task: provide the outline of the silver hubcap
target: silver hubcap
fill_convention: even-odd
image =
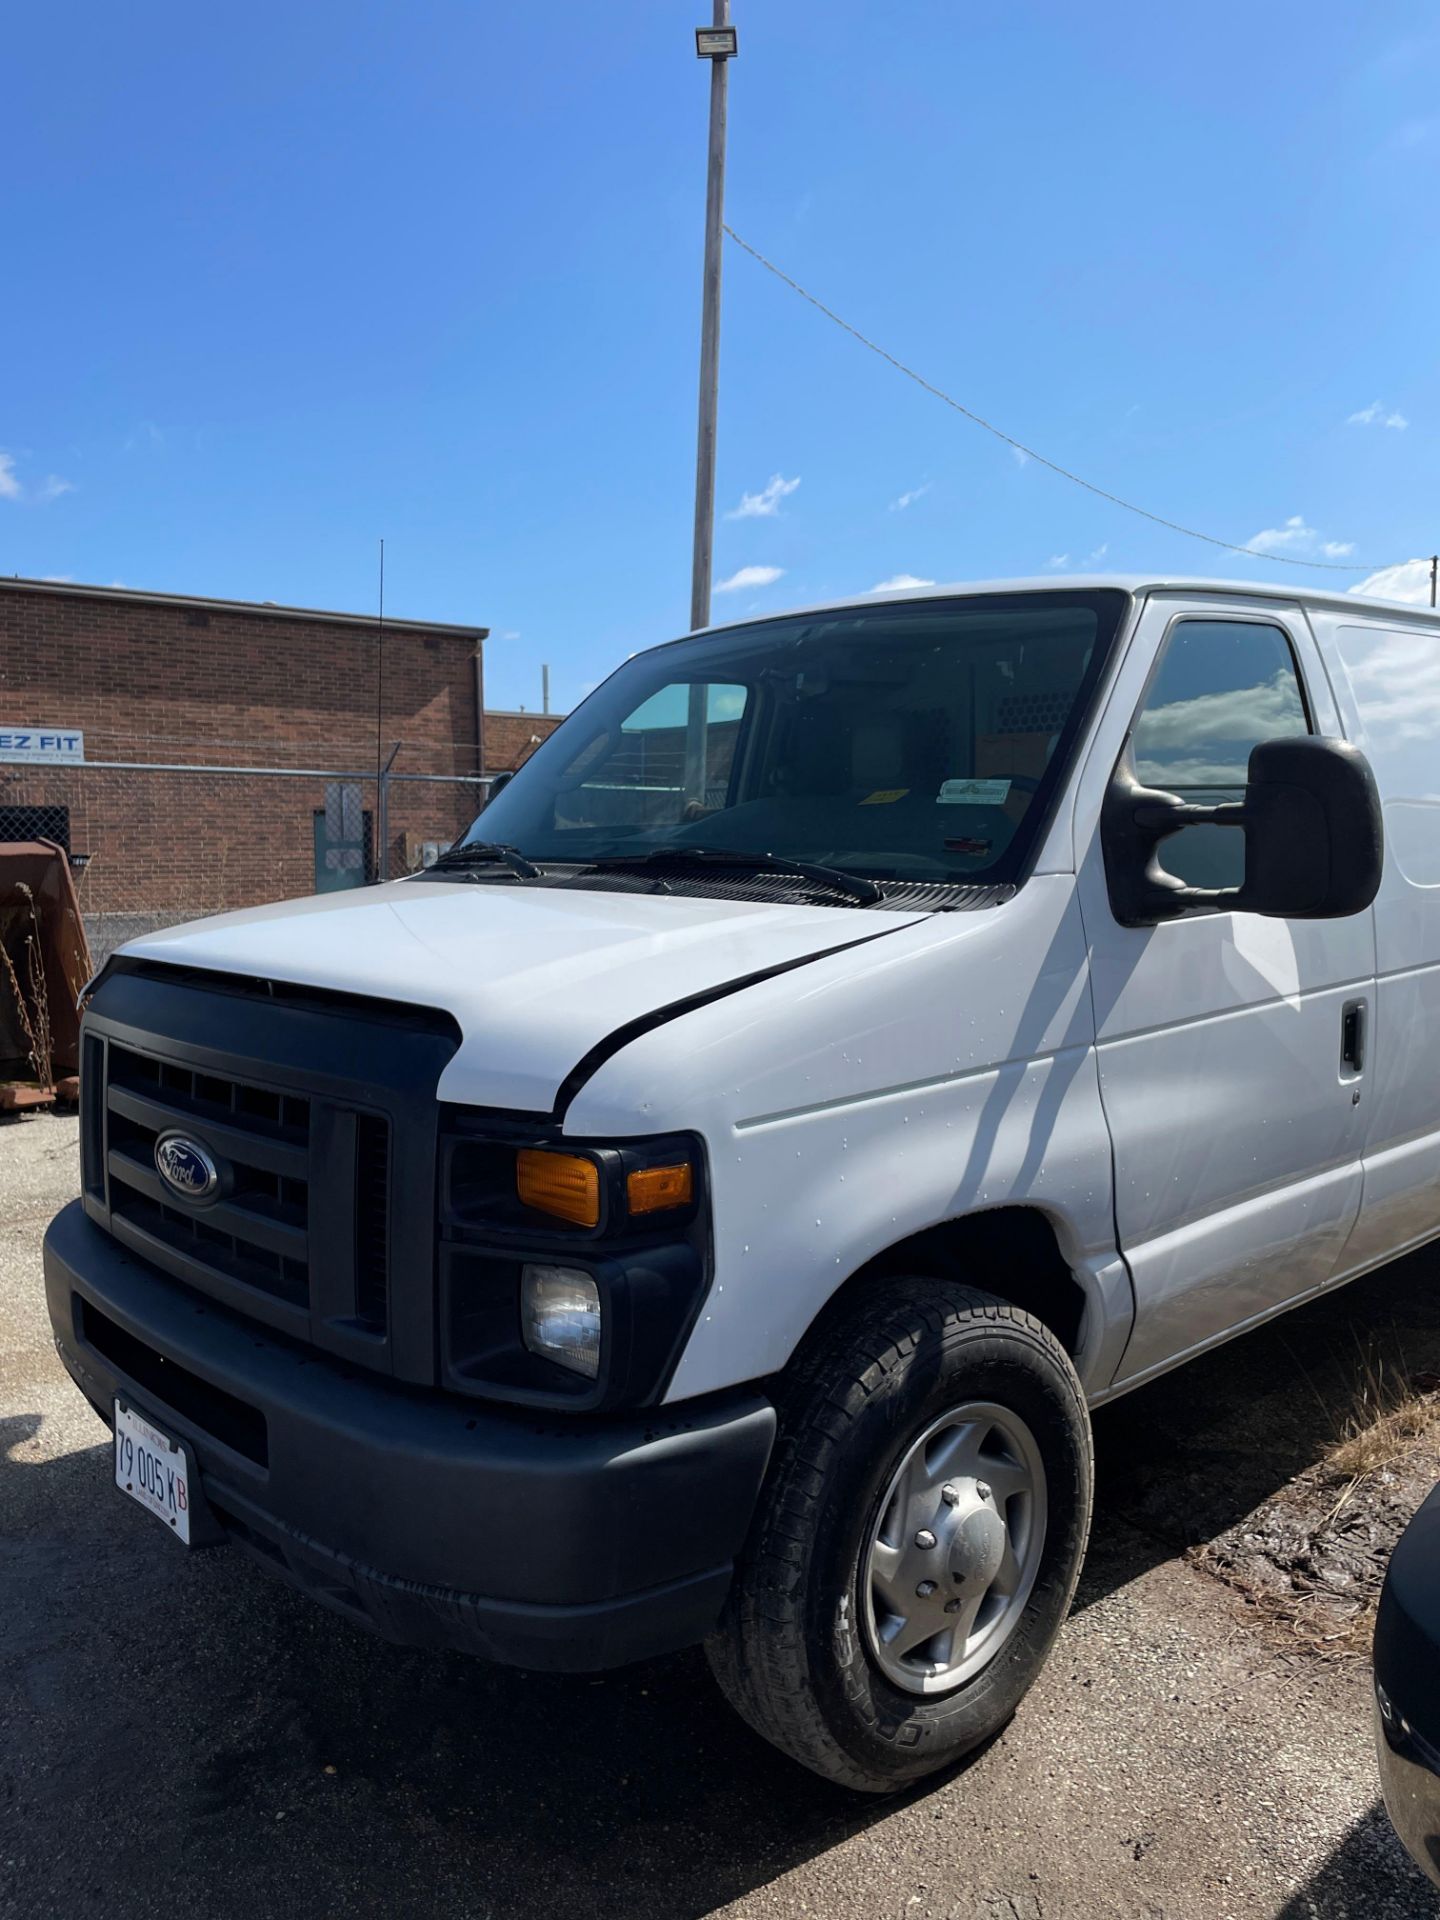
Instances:
[[[986,1402],[963,1403],[934,1421],[906,1450],[882,1499],[862,1560],[860,1595],[871,1653],[890,1681],[911,1693],[939,1693],[960,1685],[991,1661],[1021,1618],[1038,1572],[1046,1525],[1046,1480],[1038,1447],[1027,1425],[1013,1411]]]

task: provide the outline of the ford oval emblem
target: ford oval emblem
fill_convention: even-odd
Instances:
[[[202,1200],[214,1195],[219,1185],[219,1170],[207,1149],[194,1140],[178,1133],[162,1135],[157,1141],[154,1150],[155,1164],[161,1177],[174,1193],[190,1200]]]

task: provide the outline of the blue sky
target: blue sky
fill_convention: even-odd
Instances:
[[[374,606],[377,536],[387,541],[387,603],[396,614],[488,622],[491,702],[537,706],[542,659],[564,706],[626,654],[687,624],[707,67],[692,52],[706,0],[513,5],[258,0],[242,11],[57,2],[9,17],[0,361],[0,570],[362,610]],[[1042,452],[1168,517],[1277,552],[1390,566],[1440,544],[1435,478],[1440,270],[1440,22],[1432,0],[1215,0],[1202,11],[1131,3],[735,0],[742,55],[733,67],[728,217],[757,247],[928,377]],[[731,247],[725,268],[717,578],[767,577],[716,596],[717,618],[865,590],[899,575],[947,581],[1099,564],[1349,584],[1352,578],[1226,556],[1132,517],[1016,456],[893,373]]]

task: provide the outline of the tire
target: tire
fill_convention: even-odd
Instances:
[[[765,1490],[718,1629],[705,1647],[712,1671],[732,1706],[778,1749],[825,1778],[863,1792],[891,1793],[957,1761],[1003,1729],[1037,1676],[1069,1610],[1089,1534],[1093,1477],[1089,1420],[1075,1369],[1056,1337],[1033,1316],[984,1292],[951,1281],[906,1276],[836,1315],[792,1364],[782,1399],[780,1431]],[[980,1507],[994,1509],[1011,1552],[988,1586],[972,1629],[957,1627],[1000,1551],[994,1522]],[[942,1604],[949,1620],[916,1650],[900,1652]],[[937,1470],[936,1519],[913,1531]],[[917,1565],[926,1578],[933,1599],[908,1600]],[[963,1457],[977,1470],[958,1477],[944,1462]],[[991,1489],[987,1461],[999,1461],[997,1488]]]

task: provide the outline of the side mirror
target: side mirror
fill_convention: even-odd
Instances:
[[[506,770],[495,775],[490,781],[484,804],[487,807],[499,793],[514,777],[514,770]]]
[[[1119,923],[1140,928],[1198,910],[1253,912],[1274,917],[1311,919],[1344,917],[1365,910],[1378,893],[1383,863],[1383,824],[1379,797],[1370,765],[1358,748],[1338,740],[1299,736],[1262,743],[1252,750],[1243,801],[1215,806],[1191,805],[1173,794],[1141,786],[1125,758],[1101,808],[1101,839],[1111,904]],[[1237,889],[1203,889],[1189,886],[1164,870],[1160,852],[1164,840],[1187,826],[1236,827],[1245,833],[1244,883]]]

